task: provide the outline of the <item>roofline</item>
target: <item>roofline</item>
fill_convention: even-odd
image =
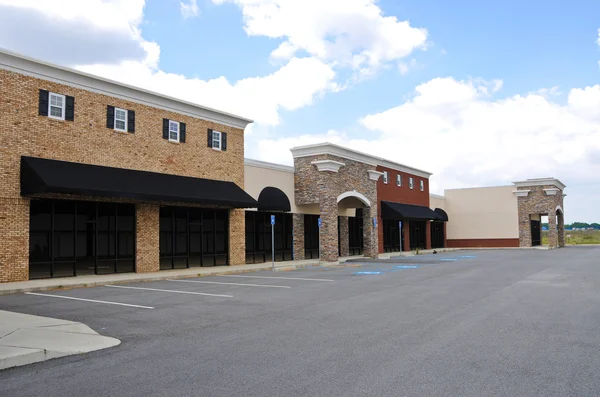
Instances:
[[[244,158],[244,164],[250,166],[272,170],[285,172],[293,174],[295,170],[293,166],[290,166],[262,161],[248,158]]]
[[[536,178],[513,182],[513,184],[517,187],[543,186],[554,186],[558,188],[562,191],[566,188],[566,185],[559,180],[550,176],[549,178]]]
[[[433,198],[445,200],[445,196],[436,194],[430,193],[430,198]]]
[[[414,168],[379,157],[351,149],[335,144],[327,142],[314,144],[295,147],[290,149],[294,158],[312,156],[325,154],[332,155],[344,158],[374,166],[381,166],[408,173],[425,178],[429,178],[432,173]]]
[[[253,122],[253,120],[179,99],[90,74],[25,56],[0,47],[0,69],[3,69],[37,78],[86,90],[134,102],[203,119],[232,127],[244,129],[247,125]]]

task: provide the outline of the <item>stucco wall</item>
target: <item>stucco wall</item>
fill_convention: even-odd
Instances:
[[[445,191],[445,209],[449,218],[447,226],[447,240],[462,239],[511,239],[519,237],[519,231],[517,198],[513,193],[515,186],[502,186],[500,187],[487,187],[467,189],[454,189]]]
[[[435,210],[436,208],[440,208],[444,210],[446,210],[446,204],[445,197],[442,196],[430,195],[430,201],[429,205],[431,209]]]

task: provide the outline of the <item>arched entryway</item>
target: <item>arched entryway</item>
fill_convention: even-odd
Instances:
[[[364,208],[368,208],[371,204],[369,199],[363,195],[355,191],[347,191],[338,196],[338,253],[340,257],[357,256],[364,254],[364,226],[365,222],[364,215]]]

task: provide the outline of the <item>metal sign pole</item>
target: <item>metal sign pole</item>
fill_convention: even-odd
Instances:
[[[399,221],[399,241],[400,251],[403,251],[402,242],[402,221]]]
[[[272,246],[272,270],[274,270],[275,266],[275,259],[274,236],[274,231],[275,219],[275,215],[271,215],[272,236],[272,242],[271,240]]]
[[[318,221],[318,253],[319,263],[321,260],[321,237],[320,235],[322,223],[322,220],[319,216]]]

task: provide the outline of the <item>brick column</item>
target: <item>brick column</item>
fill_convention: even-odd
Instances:
[[[340,245],[339,249],[341,257],[346,257],[350,255],[349,248],[349,223],[348,217],[344,216],[338,217],[339,227],[339,237]]]
[[[246,257],[245,246],[245,210],[241,209],[233,209],[229,211],[229,265],[244,265]]]
[[[2,238],[0,238],[0,283],[6,282],[27,281],[29,278],[29,232],[30,200],[26,198],[0,198],[0,229]]]
[[[304,227],[304,214],[299,214],[293,213],[293,260],[301,260],[305,259],[305,250]]]
[[[159,271],[160,266],[159,249],[159,206],[147,204],[136,204],[136,272],[141,273]]]
[[[408,221],[403,221],[404,237],[404,244],[403,251],[410,251],[410,222]]]
[[[549,247],[552,248],[556,248],[558,245],[558,233],[556,219],[555,211],[556,210],[552,209],[548,212],[549,232]]]
[[[372,207],[364,207],[363,210],[363,241],[364,249],[363,247],[364,256],[367,257],[376,258],[378,254],[378,233],[377,229],[373,226],[373,218],[377,217],[377,213],[376,208]],[[378,224],[377,228],[383,227]]]
[[[426,221],[426,249],[430,249],[432,248],[431,237],[431,223],[430,221]]]
[[[335,196],[323,195],[320,201],[320,216],[322,220],[322,226],[320,232],[320,244],[321,260],[328,262],[335,262],[339,260],[338,247],[338,204]]]

